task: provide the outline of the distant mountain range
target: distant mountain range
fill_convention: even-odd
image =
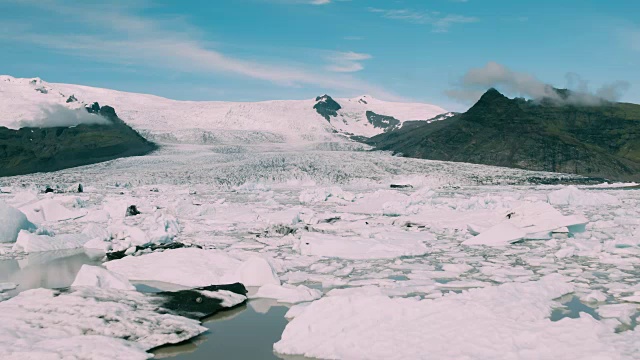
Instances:
[[[626,181],[640,181],[640,105],[625,103],[600,102],[596,105],[565,103],[544,99],[537,101],[519,98],[509,99],[495,89],[490,89],[467,112],[433,123],[413,123],[370,138],[365,142],[382,150],[390,150],[408,157],[474,163],[535,170],[568,173]],[[558,89],[558,95],[567,99],[568,90]]]
[[[354,98],[331,98],[328,94],[305,100],[285,100],[254,102],[192,101],[178,101],[151,95],[131,93],[69,84],[49,83],[38,78],[23,79],[0,75],[0,126],[18,128],[18,123],[41,117],[43,108],[54,105],[75,108],[97,102],[115,107],[121,119],[148,139],[157,142],[209,144],[236,143],[328,142],[345,140],[350,136],[371,137],[401,126],[405,121],[430,119],[446,111],[438,106],[421,103],[405,103],[384,101],[365,95]]]

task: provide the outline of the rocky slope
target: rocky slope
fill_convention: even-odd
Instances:
[[[80,124],[75,126],[37,127],[23,127],[17,130],[4,127],[0,127],[0,176],[9,176],[40,172],[54,171],[77,166],[90,164],[127,156],[144,155],[156,149],[156,145],[146,140],[122,121],[111,106],[101,106],[95,103],[86,110],[105,119],[105,123],[93,124]]]
[[[540,101],[507,98],[495,89],[489,89],[469,111],[444,120],[432,123],[413,123],[409,126],[376,136],[366,142],[380,149],[396,151],[404,156],[440,160],[464,162],[546,171],[569,173],[619,180],[629,180],[640,181],[640,105],[603,102],[596,106],[553,103],[544,99]]]

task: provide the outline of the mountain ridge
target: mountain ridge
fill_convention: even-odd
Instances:
[[[152,138],[165,139],[173,138],[177,142],[192,142],[202,138],[201,133],[214,134],[210,137],[223,142],[243,141],[236,133],[248,132],[246,141],[260,141],[271,138],[286,142],[307,141],[339,141],[352,135],[370,137],[383,132],[383,128],[373,126],[366,115],[366,111],[395,118],[402,122],[409,120],[426,120],[446,111],[435,105],[419,103],[401,103],[382,101],[366,95],[353,98],[335,98],[340,107],[333,116],[323,116],[314,109],[320,99],[294,100],[276,100],[256,102],[194,101],[181,101],[168,99],[153,95],[140,94],[68,84],[48,83],[38,78],[30,79],[22,79],[0,75],[0,95],[10,101],[0,101],[0,126],[11,126],[10,121],[40,117],[42,107],[54,104],[73,108],[94,102],[113,104],[118,110],[119,116],[134,129]],[[65,103],[72,95],[78,102]],[[254,136],[256,132],[265,134],[265,136]]]
[[[559,104],[541,100],[510,99],[495,89],[490,89],[466,112],[433,124],[420,124],[409,129],[399,129],[370,138],[367,143],[381,150],[391,150],[404,156],[440,160],[466,162],[534,170],[568,173],[619,180],[640,180],[640,105],[621,103],[603,102],[599,105]]]

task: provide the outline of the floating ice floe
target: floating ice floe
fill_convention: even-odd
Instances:
[[[638,334],[615,334],[612,326],[600,322],[585,314],[576,320],[568,318],[555,322],[549,319],[555,298],[574,290],[563,276],[552,275],[535,282],[505,284],[453,294],[433,300],[421,300],[402,298],[393,299],[383,296],[332,296],[323,298],[295,311],[292,321],[287,325],[280,341],[274,345],[274,350],[281,354],[334,359],[407,359],[419,358],[450,359],[500,358],[535,359],[550,358],[561,359],[630,357],[635,350],[623,344],[626,336],[638,338]]]
[[[88,213],[84,210],[72,210],[68,209],[54,199],[44,199],[37,202],[23,206],[19,209],[26,214],[29,221],[36,223],[52,222],[76,219],[84,216]]]
[[[105,289],[132,290],[136,290],[136,288],[124,277],[118,274],[112,272],[102,267],[98,266],[83,265],[77,275],[71,286],[73,287],[84,286],[95,287]]]
[[[384,234],[376,234],[371,237],[351,236],[341,236],[318,233],[304,233],[296,242],[294,249],[303,255],[344,258],[345,259],[381,259],[394,258],[402,256],[416,256],[426,254],[428,250],[423,240],[433,239],[430,234],[417,232],[416,233],[404,232],[402,233],[394,233],[396,236],[384,236]]]
[[[21,230],[15,243],[12,249],[14,251],[19,251],[28,253],[37,252],[42,252],[58,250],[63,250],[81,248],[91,239],[83,234],[62,234],[53,236],[45,235],[39,235],[23,230]]]
[[[332,187],[330,188],[316,188],[308,190],[305,190],[300,193],[299,200],[302,204],[307,204],[330,201],[342,203],[346,203],[351,202],[355,199],[355,195],[352,193],[344,191],[339,187]]]
[[[610,205],[619,204],[620,200],[615,196],[598,191],[583,191],[574,186],[568,186],[564,188],[547,194],[547,199],[550,204],[557,205],[589,206]]]
[[[29,221],[36,223],[50,222],[54,222],[75,219],[85,216],[88,213],[84,210],[74,210],[68,209],[57,201],[53,199],[45,199],[23,206],[19,209],[25,213]]]
[[[285,284],[283,285],[268,284],[260,287],[256,293],[252,298],[265,298],[274,299],[282,303],[287,303],[294,304],[302,302],[306,302],[316,300],[322,296],[322,292],[318,290],[309,288],[303,285],[294,286]]]
[[[267,284],[280,284],[276,274],[265,259],[257,258],[251,258],[243,262],[221,251],[192,248],[182,248],[136,256],[128,256],[118,260],[110,261],[104,264],[107,269],[124,276],[132,281],[156,281],[192,287],[205,286],[213,284],[226,284],[240,282],[247,286],[261,286]]]
[[[35,226],[28,220],[25,214],[9,205],[3,201],[0,200],[0,243],[12,243],[16,241],[21,230],[34,230]]]
[[[157,304],[141,293],[130,291],[107,290],[95,288],[82,288],[69,293],[53,290],[39,289],[25,291],[13,298],[0,303],[0,359],[115,359],[146,359],[150,357],[145,351],[161,345],[180,343],[207,330],[198,321],[174,315],[156,313]]]
[[[564,216],[557,210],[547,203],[539,202],[525,203],[521,206],[507,212],[503,218],[503,221],[485,230],[472,226],[470,230],[471,233],[479,232],[479,234],[464,241],[463,245],[474,245],[505,246],[511,243],[524,239],[551,239],[553,231],[562,231],[566,230],[570,233],[574,233],[583,232],[588,221],[584,216],[576,215]]]

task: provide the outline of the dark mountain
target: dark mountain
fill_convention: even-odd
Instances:
[[[87,111],[102,116],[108,120],[109,124],[82,124],[70,127],[54,127],[44,128],[26,127],[16,130],[0,127],[0,176],[9,176],[40,172],[54,171],[72,167],[96,163],[122,157],[143,155],[157,149],[156,145],[146,140],[122,121],[111,106],[101,107],[95,102]]]
[[[331,117],[338,117],[337,111],[341,109],[341,106],[334,100],[330,96],[325,94],[326,95],[316,97],[316,103],[313,108],[315,109],[317,113],[324,117],[329,123]]]
[[[535,170],[578,174],[593,177],[601,177],[613,180],[640,180],[640,105],[621,103],[601,102],[597,105],[583,105],[564,103],[543,99],[539,101],[526,100],[521,98],[509,99],[494,89],[489,89],[469,111],[444,120],[430,123],[416,123],[371,138],[366,142],[382,150],[390,150],[408,157],[475,163]],[[568,95],[568,90],[559,90],[558,94]]]

